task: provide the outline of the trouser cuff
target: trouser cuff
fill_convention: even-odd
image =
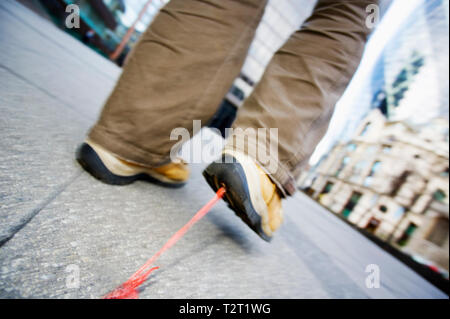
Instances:
[[[235,133],[229,137],[223,150],[237,151],[241,152],[252,158],[267,174],[276,185],[283,197],[290,196],[294,194],[297,188],[296,185],[296,181],[287,166],[280,162],[278,158],[278,153],[275,147],[267,146],[267,140],[259,141],[255,136],[251,136],[244,134]],[[242,143],[237,142],[239,139],[246,142]],[[272,152],[267,152],[265,151],[270,148]]]

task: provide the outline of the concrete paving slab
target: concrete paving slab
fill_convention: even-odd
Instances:
[[[85,133],[96,117],[120,72],[119,68],[48,22],[14,1],[7,0],[0,2],[0,41],[2,45],[0,49],[0,109],[2,113],[1,124],[0,182],[2,186],[0,193],[2,204],[0,208],[0,244],[8,239],[74,178],[80,172],[73,169],[73,154],[76,146],[84,137]]]
[[[378,298],[445,298],[446,296],[399,262],[308,198],[299,194],[285,204],[287,215],[285,224],[270,245],[261,240],[251,231],[221,202],[206,218],[194,226],[180,242],[160,258],[156,264],[161,267],[150,279],[141,295],[142,298]],[[83,173],[7,243],[0,250],[0,297],[79,298],[98,298],[124,281],[161,247],[168,238],[187,221],[213,194],[200,175],[201,167],[195,165],[193,173],[194,177],[185,188],[175,190],[140,182],[122,188],[101,184],[88,175]],[[365,286],[366,266],[373,263],[379,265],[381,272],[381,288],[369,289]],[[69,288],[66,284],[73,267],[79,269],[80,288]]]
[[[0,196],[1,200],[0,213],[0,244],[8,239],[24,224],[37,213],[40,208],[76,176],[80,174],[74,165],[74,147],[83,137],[88,126],[87,122],[71,109],[61,109],[60,103],[50,98],[45,94],[4,69],[0,69],[0,111],[2,115],[0,129],[1,134],[0,145]]]

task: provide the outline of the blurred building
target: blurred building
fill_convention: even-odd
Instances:
[[[304,173],[299,180],[300,187],[333,212],[340,215],[356,225],[391,243],[410,255],[417,255],[448,271],[449,267],[449,162],[448,118],[436,118],[425,125],[413,127],[403,122],[390,120],[378,109],[374,109],[360,124],[353,138],[349,142],[336,145],[333,149],[312,171]]]
[[[336,141],[349,141],[358,126],[370,109],[381,107],[388,112],[389,119],[407,121],[413,124],[423,124],[438,116],[448,117],[449,99],[449,0],[414,0],[412,1],[393,1],[368,43],[361,65],[343,96],[336,106],[336,111],[330,124],[330,128],[322,141],[312,159],[312,165],[325,153],[331,149]]]
[[[106,57],[113,51],[115,47],[120,41],[120,36],[114,33],[120,23],[116,18],[114,12],[110,11],[103,1],[99,0],[39,0],[40,6],[54,23],[63,30],[67,32]],[[76,4],[80,10],[80,24],[79,28],[66,28],[66,18],[73,12],[67,11],[67,5]],[[123,6],[119,9],[124,10]],[[37,9],[37,5],[33,6]]]
[[[41,12],[43,7],[46,14],[48,14],[51,20],[62,29],[79,39],[96,51],[107,57],[115,50],[128,30],[138,17],[139,13],[148,0],[38,0],[31,2],[28,1],[28,5],[37,12]],[[169,0],[152,0],[140,22],[138,22],[134,31],[122,54],[117,62],[121,65],[126,55],[148,25],[154,18],[161,8]],[[65,20],[68,14],[66,7],[71,4],[76,4],[80,10],[80,28],[69,29],[65,27]]]
[[[437,116],[448,116],[449,94],[449,60],[448,1],[438,0],[428,0],[422,2],[398,30],[396,34],[383,50],[370,80],[371,94],[362,94],[373,101],[372,107],[378,107],[375,99],[379,93],[387,98],[389,119],[406,120],[412,123],[424,123]],[[415,76],[420,70],[420,76]],[[409,68],[404,66],[409,64]],[[425,103],[428,107],[424,108]]]

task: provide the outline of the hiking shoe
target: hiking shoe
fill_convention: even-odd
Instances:
[[[88,139],[78,147],[76,154],[76,159],[84,169],[96,178],[105,183],[115,185],[124,185],[129,184],[137,180],[145,180],[168,187],[179,187],[184,185],[189,176],[189,170],[186,163],[171,163],[162,166],[151,168],[138,165],[121,159],[101,146]]]
[[[254,231],[264,240],[270,241],[274,232],[280,227],[283,217],[280,193],[275,185],[259,165],[252,159],[248,156],[240,152],[225,150],[222,154],[221,162],[213,162],[202,172],[209,185],[216,191],[223,186],[226,188],[224,199],[232,210]]]

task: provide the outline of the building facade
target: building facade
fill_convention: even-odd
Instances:
[[[388,242],[410,255],[420,258],[448,271],[449,267],[449,172],[448,118],[437,118],[425,125],[412,127],[400,121],[390,121],[378,108],[369,113],[359,126],[353,138],[349,142],[337,144],[311,171],[303,173],[299,180],[299,186],[311,196],[335,213],[345,218],[350,222]]]
[[[336,105],[335,112],[328,131],[313,155],[310,163],[314,166],[324,153],[328,153],[337,141],[348,141],[353,135],[357,127],[371,109],[376,108],[384,109],[391,120],[406,121],[416,124],[424,124],[436,117],[448,117],[449,94],[448,90],[449,86],[449,0],[415,0],[413,1],[393,1],[370,38],[358,70],[355,74],[346,91]]]

